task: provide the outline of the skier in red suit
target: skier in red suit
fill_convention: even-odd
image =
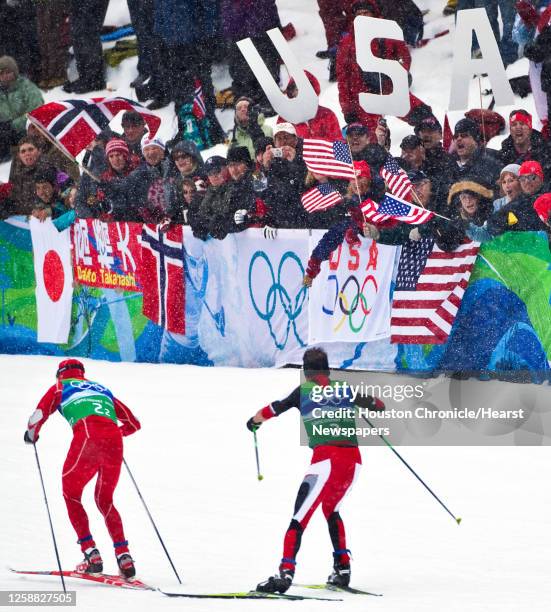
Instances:
[[[60,363],[56,374],[57,382],[48,389],[30,418],[24,437],[25,442],[36,444],[41,427],[57,409],[73,428],[73,439],[63,467],[62,480],[63,493],[69,516],[85,558],[83,562],[77,567],[77,571],[95,574],[103,572],[103,562],[90,531],[88,517],[81,500],[84,487],[97,474],[95,501],[104,518],[109,533],[112,538],[120,574],[129,580],[135,576],[134,562],[130,555],[120,515],[113,503],[113,495],[119,478],[123,455],[123,437],[140,430],[140,424],[130,410],[105,387],[84,377],[84,366],[78,359],[68,359]],[[116,424],[120,421],[122,426]]]

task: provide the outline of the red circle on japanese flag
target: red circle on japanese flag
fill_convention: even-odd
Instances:
[[[60,298],[63,292],[65,280],[63,265],[61,260],[57,252],[53,250],[50,250],[45,254],[43,266],[43,277],[45,289],[48,295],[53,302],[57,302]]]

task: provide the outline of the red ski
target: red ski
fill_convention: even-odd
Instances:
[[[76,578],[111,586],[137,590],[156,590],[156,589],[136,579],[131,581],[125,579],[119,576],[106,574],[95,575],[74,571],[65,571],[61,572],[57,570],[38,571],[20,570],[9,568],[11,572],[28,575],[41,575],[58,576],[62,575],[65,577]]]
[[[431,41],[449,34],[450,30],[446,29],[431,36],[426,38],[424,38],[417,42],[416,47],[419,48],[426,46]]]

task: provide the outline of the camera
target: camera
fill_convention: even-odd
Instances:
[[[271,151],[273,155],[273,157],[278,158],[282,158],[283,156],[283,152],[282,148],[272,148]]]

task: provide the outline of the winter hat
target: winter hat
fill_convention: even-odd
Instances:
[[[207,175],[212,173],[216,173],[218,172],[227,166],[227,161],[224,157],[215,155],[211,157],[206,160],[204,165],[204,169]]]
[[[76,378],[83,378],[85,370],[84,366],[81,361],[71,358],[60,362],[55,376],[59,379]]]
[[[407,173],[407,175],[409,179],[412,184],[417,184],[430,179],[426,173],[420,170],[415,170]]]
[[[199,151],[196,144],[192,141],[186,139],[182,139],[175,144],[172,148],[170,153],[173,158],[177,154],[179,154],[192,157],[197,163],[201,163],[202,159]]]
[[[48,183],[52,185],[56,189],[58,188],[57,175],[57,170],[52,167],[46,167],[41,170],[36,174],[34,179],[34,183]]]
[[[268,145],[274,146],[273,138],[269,137],[261,137],[254,141],[255,155],[261,154],[259,153],[264,153]]]
[[[293,124],[287,122],[277,123],[273,130],[274,139],[277,134],[282,133],[287,133],[295,136],[297,135],[296,130]]]
[[[371,172],[369,166],[367,162],[362,160],[363,161],[354,161],[353,165],[356,177],[359,178],[364,178],[371,179]]]
[[[543,181],[544,175],[542,167],[539,162],[533,160],[529,160],[522,163],[519,170],[519,176],[534,175],[539,176]]]
[[[243,146],[233,147],[229,149],[227,157],[227,163],[237,163],[241,162],[246,164],[251,167],[253,162],[252,162],[248,148]]]
[[[402,141],[400,145],[401,149],[411,150],[423,145],[422,141],[418,136],[414,135],[407,135]]]
[[[424,130],[428,130],[442,132],[442,126],[435,116],[431,116],[424,119],[417,124],[414,129],[415,134],[418,135],[420,131]]]
[[[512,163],[507,165],[502,169],[500,173],[500,177],[505,173],[509,173],[514,175],[514,176],[518,177],[521,166],[517,164]]]
[[[141,143],[141,148],[142,152],[148,147],[152,146],[156,146],[160,148],[165,152],[166,146],[163,140],[158,136],[151,138],[147,134],[142,137]]]
[[[357,122],[356,122],[348,124],[345,128],[346,132],[347,135],[352,133],[367,134],[369,133],[369,128],[365,125],[361,123]]]
[[[510,113],[509,120],[509,125],[515,122],[519,121],[525,123],[528,127],[532,128],[532,115],[528,112],[523,109],[518,109],[520,110],[515,110]]]
[[[480,131],[477,123],[473,120],[468,118],[460,119],[455,126],[454,133],[454,139],[460,133],[467,134],[471,136],[478,142],[480,141],[481,137]]]
[[[17,78],[19,75],[19,70],[18,65],[15,59],[7,55],[3,55],[5,56],[0,57],[0,71],[8,70],[14,73]]]
[[[547,193],[538,197],[534,202],[533,207],[539,218],[545,223],[549,224],[551,215],[551,193]]]
[[[106,146],[105,151],[106,156],[109,156],[111,153],[116,152],[123,154],[127,158],[131,155],[127,144],[124,140],[115,138],[108,141]]]
[[[493,200],[493,192],[482,185],[481,184],[471,180],[465,180],[453,184],[449,191],[448,196],[447,203],[450,204],[455,196],[461,194],[459,193],[468,192],[482,198],[489,200]]]
[[[352,14],[355,15],[358,11],[363,10],[368,10],[372,12],[376,17],[381,17],[381,12],[379,6],[375,0],[358,0],[352,4]]]
[[[144,125],[145,121],[142,115],[135,111],[125,111],[122,117],[121,124],[123,128],[129,126]]]

